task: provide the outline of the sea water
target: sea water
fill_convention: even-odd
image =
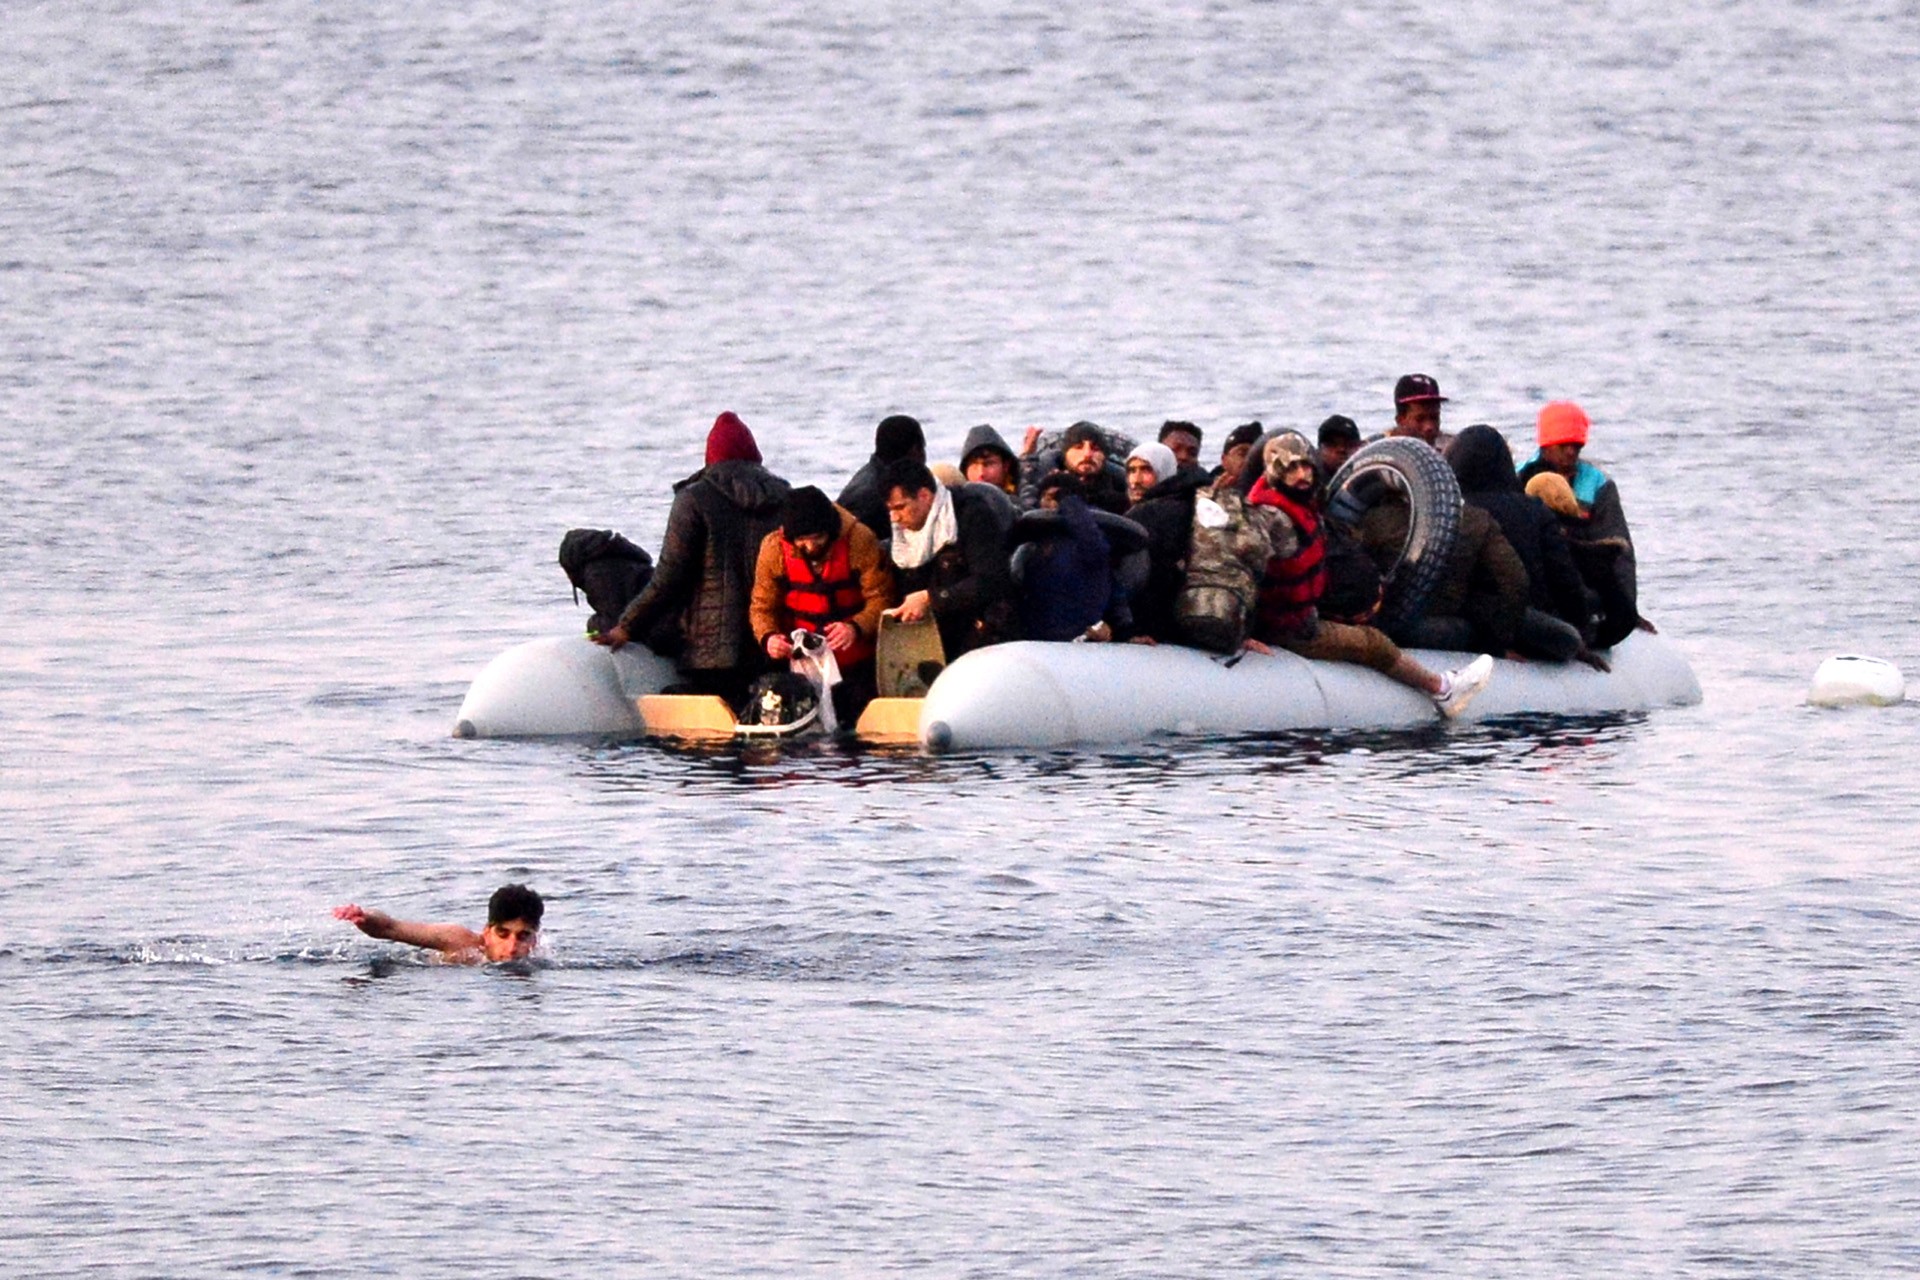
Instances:
[[[1865,651],[1920,670],[1915,592],[1920,20],[1907,5],[1124,5],[1085,13],[1001,7],[294,4],[15,6],[0,57],[0,447],[8,540],[0,565],[1,1238],[18,1275],[567,1275],[1884,1274],[1920,1268],[1915,709],[1815,712],[1802,695],[1821,657]],[[508,645],[583,624],[553,557],[567,527],[617,527],[651,547],[718,411],[741,413],[778,473],[838,491],[887,412],[916,413],[943,458],[972,425],[1201,423],[1209,456],[1238,421],[1308,428],[1337,411],[1384,430],[1394,378],[1437,376],[1451,427],[1490,421],[1524,453],[1540,402],[1580,400],[1636,532],[1643,609],[1696,665],[1705,704],[1643,716],[942,758],[823,745],[743,752],[451,738],[466,683]],[[544,954],[529,967],[452,969],[359,936],[328,913],[342,901],[477,926],[489,891],[515,879],[548,895]]]

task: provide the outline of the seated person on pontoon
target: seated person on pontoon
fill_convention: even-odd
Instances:
[[[1455,538],[1437,582],[1417,616],[1401,622],[1390,630],[1393,641],[1404,647],[1505,654],[1515,648],[1531,590],[1526,568],[1497,523],[1483,507],[1463,502]],[[1404,492],[1391,491],[1367,511],[1356,530],[1358,540],[1371,554],[1383,578],[1394,570],[1409,539],[1413,512]]]
[[[1273,436],[1263,448],[1262,473],[1246,497],[1249,510],[1264,512],[1272,551],[1259,589],[1249,650],[1268,654],[1277,646],[1307,658],[1362,664],[1429,696],[1445,717],[1457,717],[1490,680],[1494,659],[1484,653],[1459,670],[1437,674],[1402,652],[1387,635],[1375,627],[1345,625],[1321,618],[1317,607],[1326,586],[1324,521],[1313,448],[1303,435],[1288,431]]]
[[[907,623],[935,619],[948,662],[972,649],[1018,636],[1012,600],[1007,537],[990,496],[971,483],[952,490],[940,485],[925,464],[902,459],[887,470],[882,483],[891,526],[891,554],[900,604],[886,613]]]
[[[1212,482],[1206,470],[1179,466],[1169,447],[1159,444],[1137,445],[1127,462],[1129,493],[1134,497],[1126,515],[1146,531],[1148,569],[1145,582],[1128,599],[1135,629],[1130,641],[1142,644],[1183,643],[1176,605],[1184,585],[1197,495]]]
[[[1039,509],[1023,515],[1013,528],[1014,567],[1023,637],[1045,641],[1105,641],[1131,638],[1132,621],[1125,594],[1116,578],[1113,545],[1085,499],[1080,482],[1072,473],[1057,471],[1041,480]]]
[[[1596,593],[1598,618],[1592,642],[1597,647],[1611,647],[1636,628],[1655,629],[1639,615],[1637,604],[1637,568],[1631,533],[1621,504],[1617,483],[1582,455],[1591,427],[1585,410],[1571,401],[1554,401],[1541,408],[1537,420],[1538,451],[1519,468],[1519,478],[1532,494],[1535,480],[1542,475],[1558,475],[1573,492],[1572,514],[1564,514],[1562,523],[1582,573]]]
[[[1585,647],[1588,612],[1585,585],[1558,519],[1544,504],[1524,494],[1506,441],[1491,424],[1475,424],[1458,433],[1443,452],[1459,483],[1463,501],[1492,517],[1523,567],[1530,592],[1512,642],[1520,656],[1558,662],[1579,659],[1604,671],[1607,664]]]
[[[437,952],[449,962],[468,964],[526,959],[536,949],[545,905],[540,894],[521,884],[508,884],[496,890],[488,902],[488,920],[484,930],[477,933],[461,925],[404,921],[351,903],[333,909],[334,917],[349,922],[370,937],[402,943]]]

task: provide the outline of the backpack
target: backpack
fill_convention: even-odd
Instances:
[[[654,568],[650,554],[623,536],[611,530],[573,529],[566,533],[559,547],[558,561],[573,587],[576,605],[583,592],[592,611],[586,629],[591,636],[613,629],[628,604],[650,583]]]
[[[1175,607],[1178,625],[1191,644],[1220,653],[1234,653],[1249,635],[1259,580],[1271,548],[1264,514],[1248,507],[1239,492],[1219,488],[1197,494],[1185,583]]]

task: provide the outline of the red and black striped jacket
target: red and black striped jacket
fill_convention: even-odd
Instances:
[[[1297,534],[1295,550],[1289,555],[1269,558],[1257,596],[1255,635],[1279,637],[1313,632],[1317,607],[1326,587],[1325,540],[1317,511],[1260,477],[1247,496],[1249,504],[1278,508],[1293,526]]]

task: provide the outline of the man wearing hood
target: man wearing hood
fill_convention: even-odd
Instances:
[[[1492,677],[1493,658],[1484,653],[1461,669],[1436,674],[1400,651],[1384,633],[1373,627],[1353,626],[1320,619],[1317,606],[1326,586],[1325,542],[1314,449],[1305,437],[1289,430],[1272,436],[1262,448],[1262,471],[1247,494],[1248,507],[1271,513],[1268,534],[1272,550],[1258,594],[1250,650],[1268,653],[1276,645],[1307,658],[1356,663],[1377,670],[1404,685],[1426,693],[1445,717],[1457,717]]]
[[[1594,643],[1608,648],[1626,637],[1636,625],[1647,626],[1637,612],[1637,568],[1630,530],[1625,517],[1616,483],[1601,469],[1581,457],[1590,431],[1590,419],[1577,403],[1558,400],[1542,407],[1537,419],[1538,451],[1520,468],[1519,477],[1524,485],[1543,473],[1558,474],[1570,485],[1578,506],[1579,516],[1564,523],[1570,536],[1589,547],[1606,551],[1602,567],[1597,556],[1580,554],[1585,548],[1575,548],[1584,568],[1597,567],[1611,579],[1595,587],[1604,604]]]
[[[925,465],[907,458],[891,466],[882,479],[891,532],[890,553],[902,602],[889,612],[907,623],[935,618],[949,662],[973,648],[1015,637],[1007,535],[987,495],[968,484],[953,491],[939,484]]]
[[[1193,525],[1196,494],[1212,482],[1205,470],[1182,468],[1168,445],[1145,443],[1135,448],[1127,463],[1129,494],[1135,498],[1126,515],[1147,530],[1148,575],[1145,585],[1131,600],[1136,643],[1181,643],[1184,639],[1176,608],[1185,579]]]
[[[776,526],[790,486],[765,468],[752,433],[738,416],[726,411],[717,417],[707,439],[704,467],[674,486],[674,496],[652,581],[625,607],[615,627],[594,637],[596,642],[617,650],[636,634],[650,634],[659,621],[678,616],[684,644],[675,661],[686,682],[697,692],[717,694],[738,707],[749,684],[766,665],[749,626],[749,604],[760,543]]]
[[[1515,648],[1524,655],[1564,662],[1579,656],[1591,663],[1600,661],[1587,653],[1583,634],[1588,616],[1585,587],[1557,518],[1539,501],[1527,497],[1515,472],[1511,453],[1504,438],[1490,425],[1476,423],[1454,437],[1443,452],[1459,482],[1464,502],[1491,515],[1526,569],[1529,586],[1528,604],[1517,630]]]
[[[988,484],[1013,497],[1019,492],[1020,462],[1001,435],[991,425],[983,424],[971,429],[963,442],[960,458],[960,469],[967,482]]]
[[[830,502],[819,488],[807,486],[790,491],[782,508],[780,527],[766,535],[759,547],[750,611],[753,633],[768,657],[780,663],[793,655],[792,633],[797,630],[820,634],[835,657],[842,680],[833,690],[836,716],[851,726],[875,693],[875,644],[882,612],[892,603],[893,577],[877,537],[850,512]]]
[[[884,540],[888,533],[888,517],[882,479],[887,467],[905,458],[924,464],[926,457],[924,433],[918,419],[905,415],[889,415],[876,426],[874,450],[868,461],[851,477],[837,499],[838,505],[850,511],[879,538]]]
[[[1493,518],[1478,506],[1462,503],[1456,536],[1438,581],[1418,617],[1395,626],[1392,639],[1407,647],[1462,651],[1481,649],[1503,654],[1515,649],[1530,590],[1527,570]],[[1355,533],[1384,577],[1391,574],[1406,547],[1411,521],[1411,509],[1403,493],[1391,491],[1363,515]]]

